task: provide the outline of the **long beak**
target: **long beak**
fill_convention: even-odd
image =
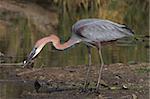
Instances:
[[[35,56],[37,48],[35,47],[34,47],[27,58],[23,63],[24,63],[23,67],[25,67],[29,64],[31,63]]]

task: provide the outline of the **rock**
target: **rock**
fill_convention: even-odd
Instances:
[[[123,85],[122,88],[123,89],[127,90],[129,88],[125,85]]]
[[[108,88],[111,90],[116,90],[121,88],[119,87],[113,86]]]

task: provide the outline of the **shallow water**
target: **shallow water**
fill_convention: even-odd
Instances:
[[[25,92],[29,92],[33,90],[33,86],[32,85],[31,87],[32,83],[24,83],[23,81],[13,80],[15,81],[10,80],[6,81],[4,80],[1,82],[0,80],[0,89],[1,87],[0,94],[1,92],[0,97],[2,99],[24,99],[22,98],[21,98],[21,94],[23,94]]]
[[[16,76],[15,69],[17,69],[16,67],[8,66],[10,67],[5,66],[1,66],[0,69],[0,98],[3,99],[24,99],[20,96],[24,94],[22,93],[29,92],[33,92],[34,90],[33,85],[33,81],[27,81]]]

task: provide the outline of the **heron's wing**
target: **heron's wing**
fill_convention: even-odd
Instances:
[[[84,38],[86,39],[84,40],[93,41],[99,41],[99,42],[103,41],[107,41],[114,40],[127,36],[132,36],[133,34],[133,33],[127,26],[112,22],[107,20],[93,19],[84,19],[86,20],[82,20],[78,22],[74,25],[72,30],[73,30],[74,33]]]

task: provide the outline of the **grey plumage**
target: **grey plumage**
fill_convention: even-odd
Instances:
[[[72,30],[73,34],[74,34],[81,38],[82,40],[83,41],[91,43],[94,42],[105,42],[113,40],[115,40],[125,37],[129,36],[133,36],[133,32],[125,25],[119,24],[108,20],[94,19],[83,19],[77,22],[73,25]]]

